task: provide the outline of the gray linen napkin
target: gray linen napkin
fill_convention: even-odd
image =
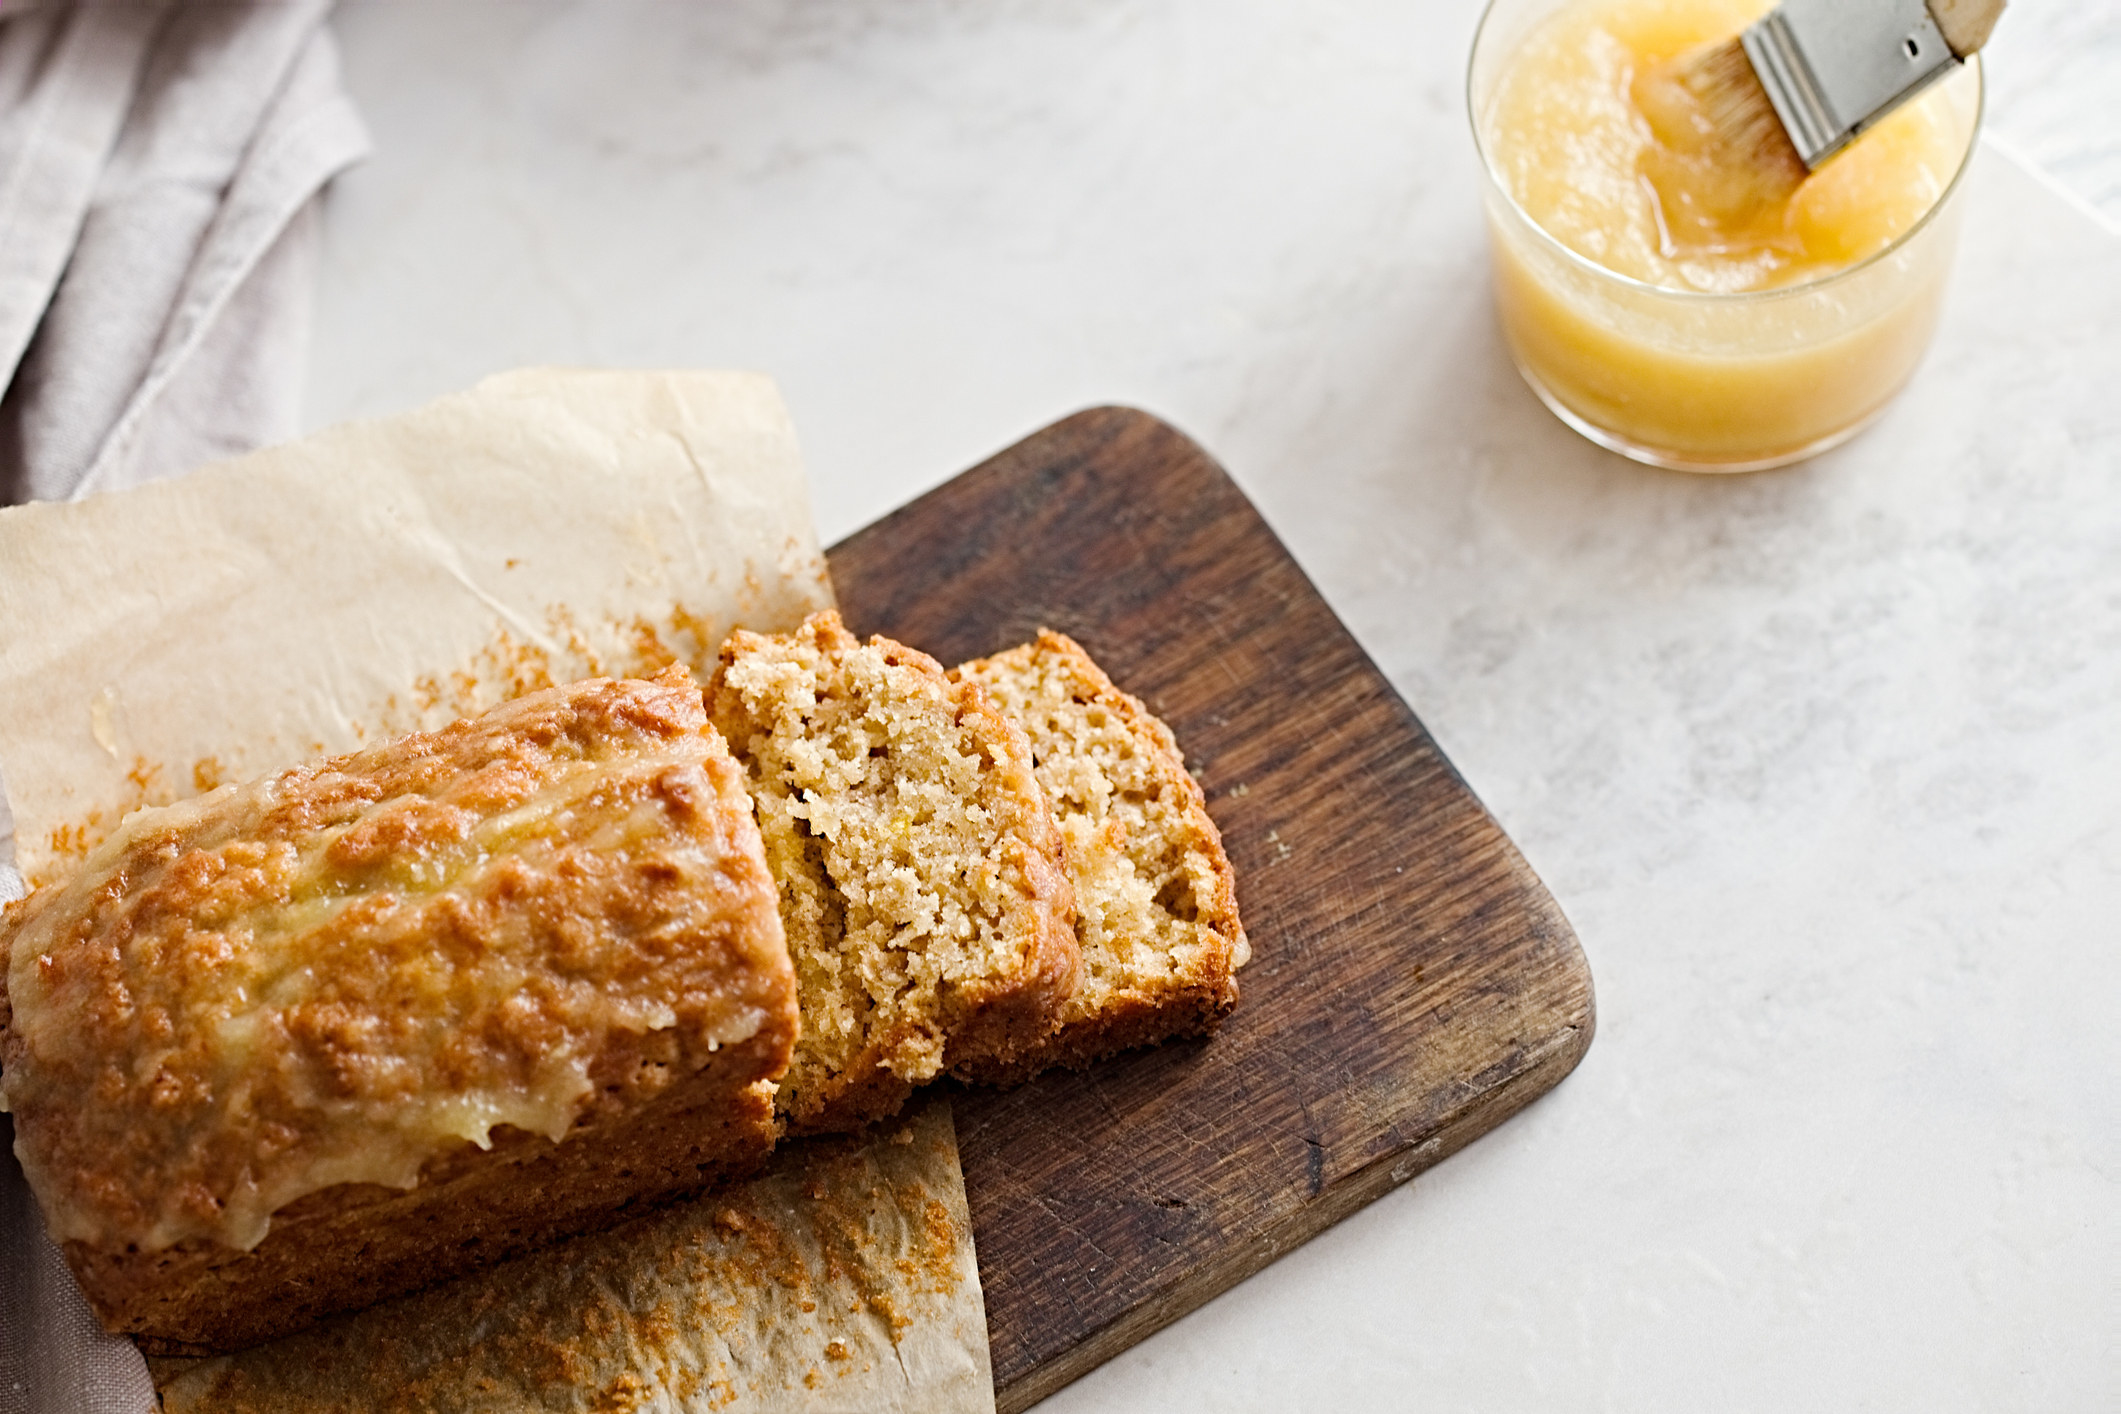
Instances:
[[[68,498],[131,485],[296,433],[322,187],[367,150],[367,135],[339,83],[336,52],[323,25],[331,0],[0,0],[0,388],[0,502]],[[0,1151],[0,1414],[145,1414],[156,1406],[144,1363],[129,1342],[103,1333],[50,1241],[11,1152]],[[0,903],[17,894],[10,823],[0,790]],[[0,1118],[0,1140],[11,1151],[12,1129]]]
[[[0,384],[0,501],[73,498],[166,475],[295,434],[306,353],[319,193],[331,177],[366,152],[367,135],[340,85],[335,47],[323,25],[331,0],[81,0],[26,5],[0,0]]]

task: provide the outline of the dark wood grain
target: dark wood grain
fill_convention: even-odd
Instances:
[[[1238,873],[1240,903],[1254,950],[1237,1012],[1211,1042],[1169,1046],[1008,1092],[964,1091],[956,1106],[1002,1410],[1029,1406],[1500,1123],[1567,1075],[1590,1044],[1595,1019],[1590,975],[1568,922],[1525,862],[1228,476],[1185,436],[1140,411],[1089,410],[1043,431],[833,548],[830,565],[850,627],[894,635],[950,663],[998,650],[1050,625],[1080,639],[1112,676],[1167,718],[1200,778]]]

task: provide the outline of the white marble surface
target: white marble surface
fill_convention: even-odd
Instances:
[[[1137,403],[1182,424],[1222,457],[1543,874],[1579,928],[1598,980],[1602,1032],[1578,1074],[1522,1118],[1049,1402],[1050,1410],[2096,1410],[2120,1405],[2115,1002],[2121,884],[2121,242],[2089,210],[2112,202],[2115,104],[2093,51],[2121,54],[2110,6],[2083,23],[2050,0],[2013,7],[2068,52],[1997,48],[1993,114],[2013,144],[2075,184],[2076,204],[1993,151],[1973,174],[1958,281],[1937,346],[1910,394],[1865,438],[1805,468],[1744,479],[1694,480],[1634,468],[1575,440],[1520,387],[1493,330],[1458,81],[1475,7],[1385,0],[719,0],[718,4],[373,0],[343,5],[339,31],[378,152],[332,196],[310,420],[397,409],[501,367],[537,361],[758,366],[781,377],[805,439],[826,537],[839,536],[1051,419],[1098,400]],[[2088,93],[2074,128],[2053,94]]]
[[[2080,0],[2012,0],[1985,53],[1992,79],[1989,109],[1990,131],[2012,150],[2050,176],[2060,191],[2087,204],[2112,229],[2121,234],[2121,5]]]

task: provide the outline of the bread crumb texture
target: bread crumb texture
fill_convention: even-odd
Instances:
[[[1057,815],[1076,901],[1083,970],[1080,985],[1061,1010],[1061,1031],[1045,1048],[1001,1075],[982,1068],[983,1078],[1019,1078],[1027,1065],[1086,1064],[1118,1050],[1207,1030],[1236,1004],[1238,991],[1233,972],[1250,956],[1235,899],[1234,875],[1198,785],[1188,773],[1173,734],[1142,702],[1117,688],[1080,645],[1064,635],[1043,630],[1036,642],[961,666],[957,676],[983,686],[1003,712],[1024,729],[1033,748],[1036,774]]]
[[[158,1251],[195,1238],[246,1250],[259,1244],[276,1209],[338,1184],[414,1185],[429,1162],[516,1129],[558,1140],[612,1087],[637,1102],[713,1063],[737,1086],[776,1072],[794,1026],[792,977],[740,771],[710,726],[695,682],[678,668],[653,681],[592,680],[529,695],[477,718],[131,817],[75,873],[12,909],[0,1052],[20,1157],[56,1238],[110,1250]]]
[[[845,1128],[895,1110],[909,1090],[960,1059],[1013,1057],[1043,1043],[1078,974],[1072,903],[1057,828],[1033,771],[1029,743],[973,683],[953,683],[932,658],[885,638],[858,642],[830,612],[783,636],[739,632],[728,641],[710,698],[712,714],[748,773],[798,981],[803,1028],[778,1101],[794,1130]]]

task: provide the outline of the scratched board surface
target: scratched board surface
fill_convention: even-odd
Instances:
[[[990,653],[1052,626],[1079,639],[1117,681],[1165,716],[1199,777],[1238,873],[1239,901],[1253,949],[1239,1008],[1212,1041],[1166,1046],[1007,1092],[963,1091],[956,1110],[1002,1410],[1024,1409],[1495,1126],[1566,1076],[1589,1046],[1595,1021],[1590,976],[1572,930],[1535,875],[1227,475],[1185,436],[1144,413],[1106,407],[1058,423],[833,547],[830,565],[849,626],[901,638],[949,663]]]

